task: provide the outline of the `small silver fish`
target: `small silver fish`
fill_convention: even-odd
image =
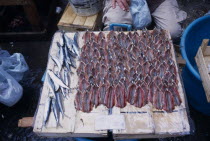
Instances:
[[[63,66],[64,58],[64,51],[62,46],[60,46],[59,49],[59,61],[61,65],[62,66]]]
[[[79,32],[76,32],[74,35],[74,42],[75,46],[79,49],[78,40]]]
[[[56,121],[57,127],[60,125],[59,120],[59,112],[56,105],[56,101],[53,97],[52,102],[52,104],[51,109],[52,107],[51,111],[52,110]]]
[[[60,72],[62,68],[62,66],[58,58],[56,57],[54,57],[50,55],[51,58],[55,63],[58,67],[58,71]]]
[[[77,46],[71,38],[69,38],[65,33],[64,36],[67,46],[72,52],[77,54],[78,57],[79,55],[79,48],[77,47],[78,43]],[[76,38],[76,37],[75,36],[75,38]]]
[[[55,88],[54,86],[55,91],[58,91],[59,87],[60,86],[56,83],[54,83]],[[58,71],[55,71],[55,73],[60,79],[60,76],[58,75],[60,75]]]
[[[55,75],[51,70],[49,70],[47,71],[50,77],[53,81],[53,82],[58,84],[58,85],[67,89],[69,89],[67,85],[66,87],[66,83],[65,85],[62,80]]]
[[[63,117],[64,117],[64,112],[63,105],[60,93],[58,93],[60,92],[56,93],[56,98],[58,105],[60,111]]]
[[[61,87],[61,92],[64,98],[67,98],[66,95],[65,89]]]
[[[73,39],[72,41],[65,33],[64,35],[64,39],[67,46],[67,47],[71,49],[73,43]]]
[[[51,79],[48,74],[46,74],[46,78],[45,78],[50,91],[55,98],[55,88],[54,84],[53,84]]]
[[[78,57],[79,55],[79,48],[76,48],[78,47],[74,44],[72,44],[72,47],[74,51],[77,55]]]
[[[65,69],[64,72],[64,81],[67,86],[69,86],[69,80],[68,77],[69,79],[68,73]]]
[[[44,121],[43,125],[46,126],[47,121],[48,123],[50,112],[51,112],[52,98],[51,97],[47,97],[47,99],[45,103],[44,111],[43,120],[44,118],[43,122]]]

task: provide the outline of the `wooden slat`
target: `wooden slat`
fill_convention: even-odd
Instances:
[[[85,20],[84,26],[91,27],[89,28],[93,27],[96,21],[98,14],[95,15],[87,17],[86,22]]]
[[[21,119],[18,121],[18,127],[32,127],[33,125],[33,117],[25,117]]]
[[[74,21],[77,15],[75,14],[73,10],[70,6],[69,4],[68,4],[66,9],[63,15],[62,16],[62,17],[59,22],[59,25],[66,24],[73,24]]]
[[[70,32],[75,31],[84,31],[88,29],[89,30],[93,30],[95,26],[97,18],[98,18],[98,14],[91,16],[79,16],[75,14],[71,6],[68,4],[65,10],[63,15],[60,20],[58,24],[58,28],[61,30],[72,31]]]
[[[209,57],[210,59],[210,56],[204,56],[204,55],[202,54],[206,52],[204,51],[206,48],[209,41],[210,40],[203,40],[201,47],[199,48],[195,58],[196,63],[201,77],[203,86],[206,94],[207,100],[210,104],[210,80],[209,71],[210,73],[208,66],[209,64],[206,64],[205,58],[208,57],[208,61],[209,59],[210,61]]]
[[[87,18],[88,17],[76,16],[75,21],[74,19],[73,25],[79,26],[83,26]]]

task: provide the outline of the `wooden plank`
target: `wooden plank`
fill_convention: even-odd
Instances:
[[[202,42],[201,46],[200,46],[203,53],[204,55],[205,53],[205,51],[209,42],[209,40],[208,39],[204,39]]]
[[[94,27],[96,20],[98,16],[98,14],[95,15],[87,17],[86,22],[85,20],[84,26],[91,28]]]
[[[33,125],[33,117],[25,117],[21,119],[18,121],[18,127],[32,127]]]
[[[87,18],[88,17],[76,16],[75,21],[74,19],[73,25],[79,26],[83,26]]]
[[[203,40],[201,47],[199,48],[195,58],[196,63],[201,77],[203,86],[206,94],[207,100],[209,103],[210,101],[210,80],[209,73],[210,68],[208,68],[208,65],[210,65],[210,64],[207,64],[206,63],[204,55],[203,56],[204,51],[201,49],[204,49],[205,50],[207,46],[209,40]],[[209,58],[209,56],[207,57]],[[210,59],[207,59],[209,60],[210,60]]]
[[[98,14],[91,16],[86,16],[88,17],[84,16],[85,17],[81,16],[77,16],[74,12],[70,5],[68,4],[65,10],[63,15],[58,24],[58,28],[61,30],[70,31],[70,32],[75,31],[84,31],[88,29],[89,30],[93,30],[95,26],[97,20],[99,16],[98,15],[100,14]]]
[[[204,52],[203,51],[204,56],[209,56],[210,54],[210,46],[207,46]]]
[[[74,21],[77,15],[76,15],[70,5],[68,4],[64,12],[64,13],[61,18],[58,25],[60,25],[60,26],[64,24],[69,24],[67,25],[73,24]]]

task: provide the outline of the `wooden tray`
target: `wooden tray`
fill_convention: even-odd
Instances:
[[[59,25],[57,25],[60,30],[71,31],[69,32],[76,31],[80,31],[93,30],[97,28],[96,23],[98,24],[100,23],[101,25],[101,18],[102,18],[100,13],[92,16],[79,16],[75,13],[74,12],[70,5],[71,4],[68,4],[58,24]]]
[[[190,130],[186,108],[185,95],[182,86],[180,78],[178,76],[179,86],[179,92],[182,100],[182,104],[175,109],[173,113],[167,113],[163,111],[159,111],[155,109],[153,109],[151,104],[148,104],[142,108],[137,108],[133,106],[128,104],[125,108],[121,109],[114,107],[111,114],[118,115],[123,115],[125,118],[126,130],[112,130],[114,139],[135,138],[151,138],[162,137],[177,136],[189,134]],[[99,115],[108,115],[108,109],[102,105],[91,111],[91,113],[84,113],[80,111],[76,111],[74,106],[74,102],[76,90],[71,94],[69,100],[64,101],[65,112],[69,118],[60,119],[62,127],[54,128],[47,127],[49,128],[42,127],[44,106],[48,92],[46,87],[46,83],[44,83],[43,90],[41,94],[40,100],[35,118],[34,128],[34,132],[41,136],[60,137],[60,136],[65,137],[107,137],[107,130],[101,131],[95,131],[95,118]],[[52,55],[54,55],[59,51],[56,42],[60,40],[61,34],[57,32],[54,36],[51,47],[50,52],[48,52]],[[75,72],[75,75],[71,76],[71,87],[77,87],[78,77]],[[49,58],[47,69],[53,69],[54,65],[53,61]],[[53,116],[51,114],[49,122],[49,126],[55,126],[55,121]],[[82,47],[83,43],[82,36],[85,32],[80,32],[79,39],[79,46]],[[72,39],[75,33],[66,33]],[[173,60],[176,61],[174,50],[172,47]],[[166,32],[169,38],[170,38],[169,32]],[[179,68],[176,65],[177,73]],[[142,31],[138,31],[140,35]],[[79,63],[77,60],[77,67]],[[96,35],[99,32],[95,32]],[[106,34],[109,32],[103,32]],[[73,70],[74,72],[77,70]]]

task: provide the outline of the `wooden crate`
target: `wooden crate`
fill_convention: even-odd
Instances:
[[[210,39],[204,39],[196,55],[195,60],[197,64],[198,70],[199,70],[202,81],[203,86],[206,94],[207,100],[210,104],[210,75],[209,77],[210,69],[210,46],[208,46],[209,40]]]
[[[137,108],[133,106],[128,104],[125,108],[122,109],[115,107],[112,110],[112,115],[122,115],[125,119],[125,130],[112,130],[114,140],[115,139],[140,138],[150,138],[165,137],[185,135],[190,133],[190,128],[188,120],[187,109],[185,98],[185,94],[183,90],[180,78],[178,76],[179,86],[179,92],[182,100],[182,104],[175,109],[172,113],[168,113],[159,110],[153,109],[151,104],[147,104],[147,105],[141,108]],[[61,137],[107,137],[107,130],[99,131],[95,130],[95,121],[98,116],[103,116],[108,115],[109,111],[105,106],[101,105],[89,113],[84,113],[80,111],[76,111],[74,105],[74,101],[76,93],[76,90],[74,90],[69,99],[64,101],[64,106],[66,110],[66,113],[69,118],[60,119],[62,127],[54,128],[50,128],[55,126],[55,118],[51,115],[49,120],[49,124],[48,128],[43,127],[43,117],[44,105],[48,92],[45,81],[44,84],[43,89],[35,118],[34,129],[32,130],[40,136]],[[58,48],[56,43],[62,35],[60,33],[56,33],[53,39],[50,51],[49,53],[53,56],[58,52]],[[76,74],[76,70],[74,70],[75,74],[71,76],[71,88],[77,87],[78,80],[78,76]],[[79,46],[82,47],[83,43],[82,36],[85,32],[80,32],[79,39]],[[53,69],[54,65],[53,61],[50,59],[48,62],[47,69]],[[66,33],[72,39],[75,33]],[[173,60],[176,61],[175,54],[172,47]],[[177,73],[179,68],[176,65]],[[138,31],[140,35],[142,31]],[[169,32],[167,33],[170,38]],[[99,34],[96,31],[95,34]],[[106,34],[109,32],[103,32]],[[77,60],[77,66],[79,63]]]
[[[102,14],[98,14],[91,16],[79,16],[75,13],[74,12],[70,5],[71,4],[68,4],[58,24],[58,28],[61,30],[70,31],[82,31],[91,30],[95,30],[100,27],[98,26],[102,23],[99,21],[102,21],[100,15]],[[97,22],[97,27],[96,25]]]

